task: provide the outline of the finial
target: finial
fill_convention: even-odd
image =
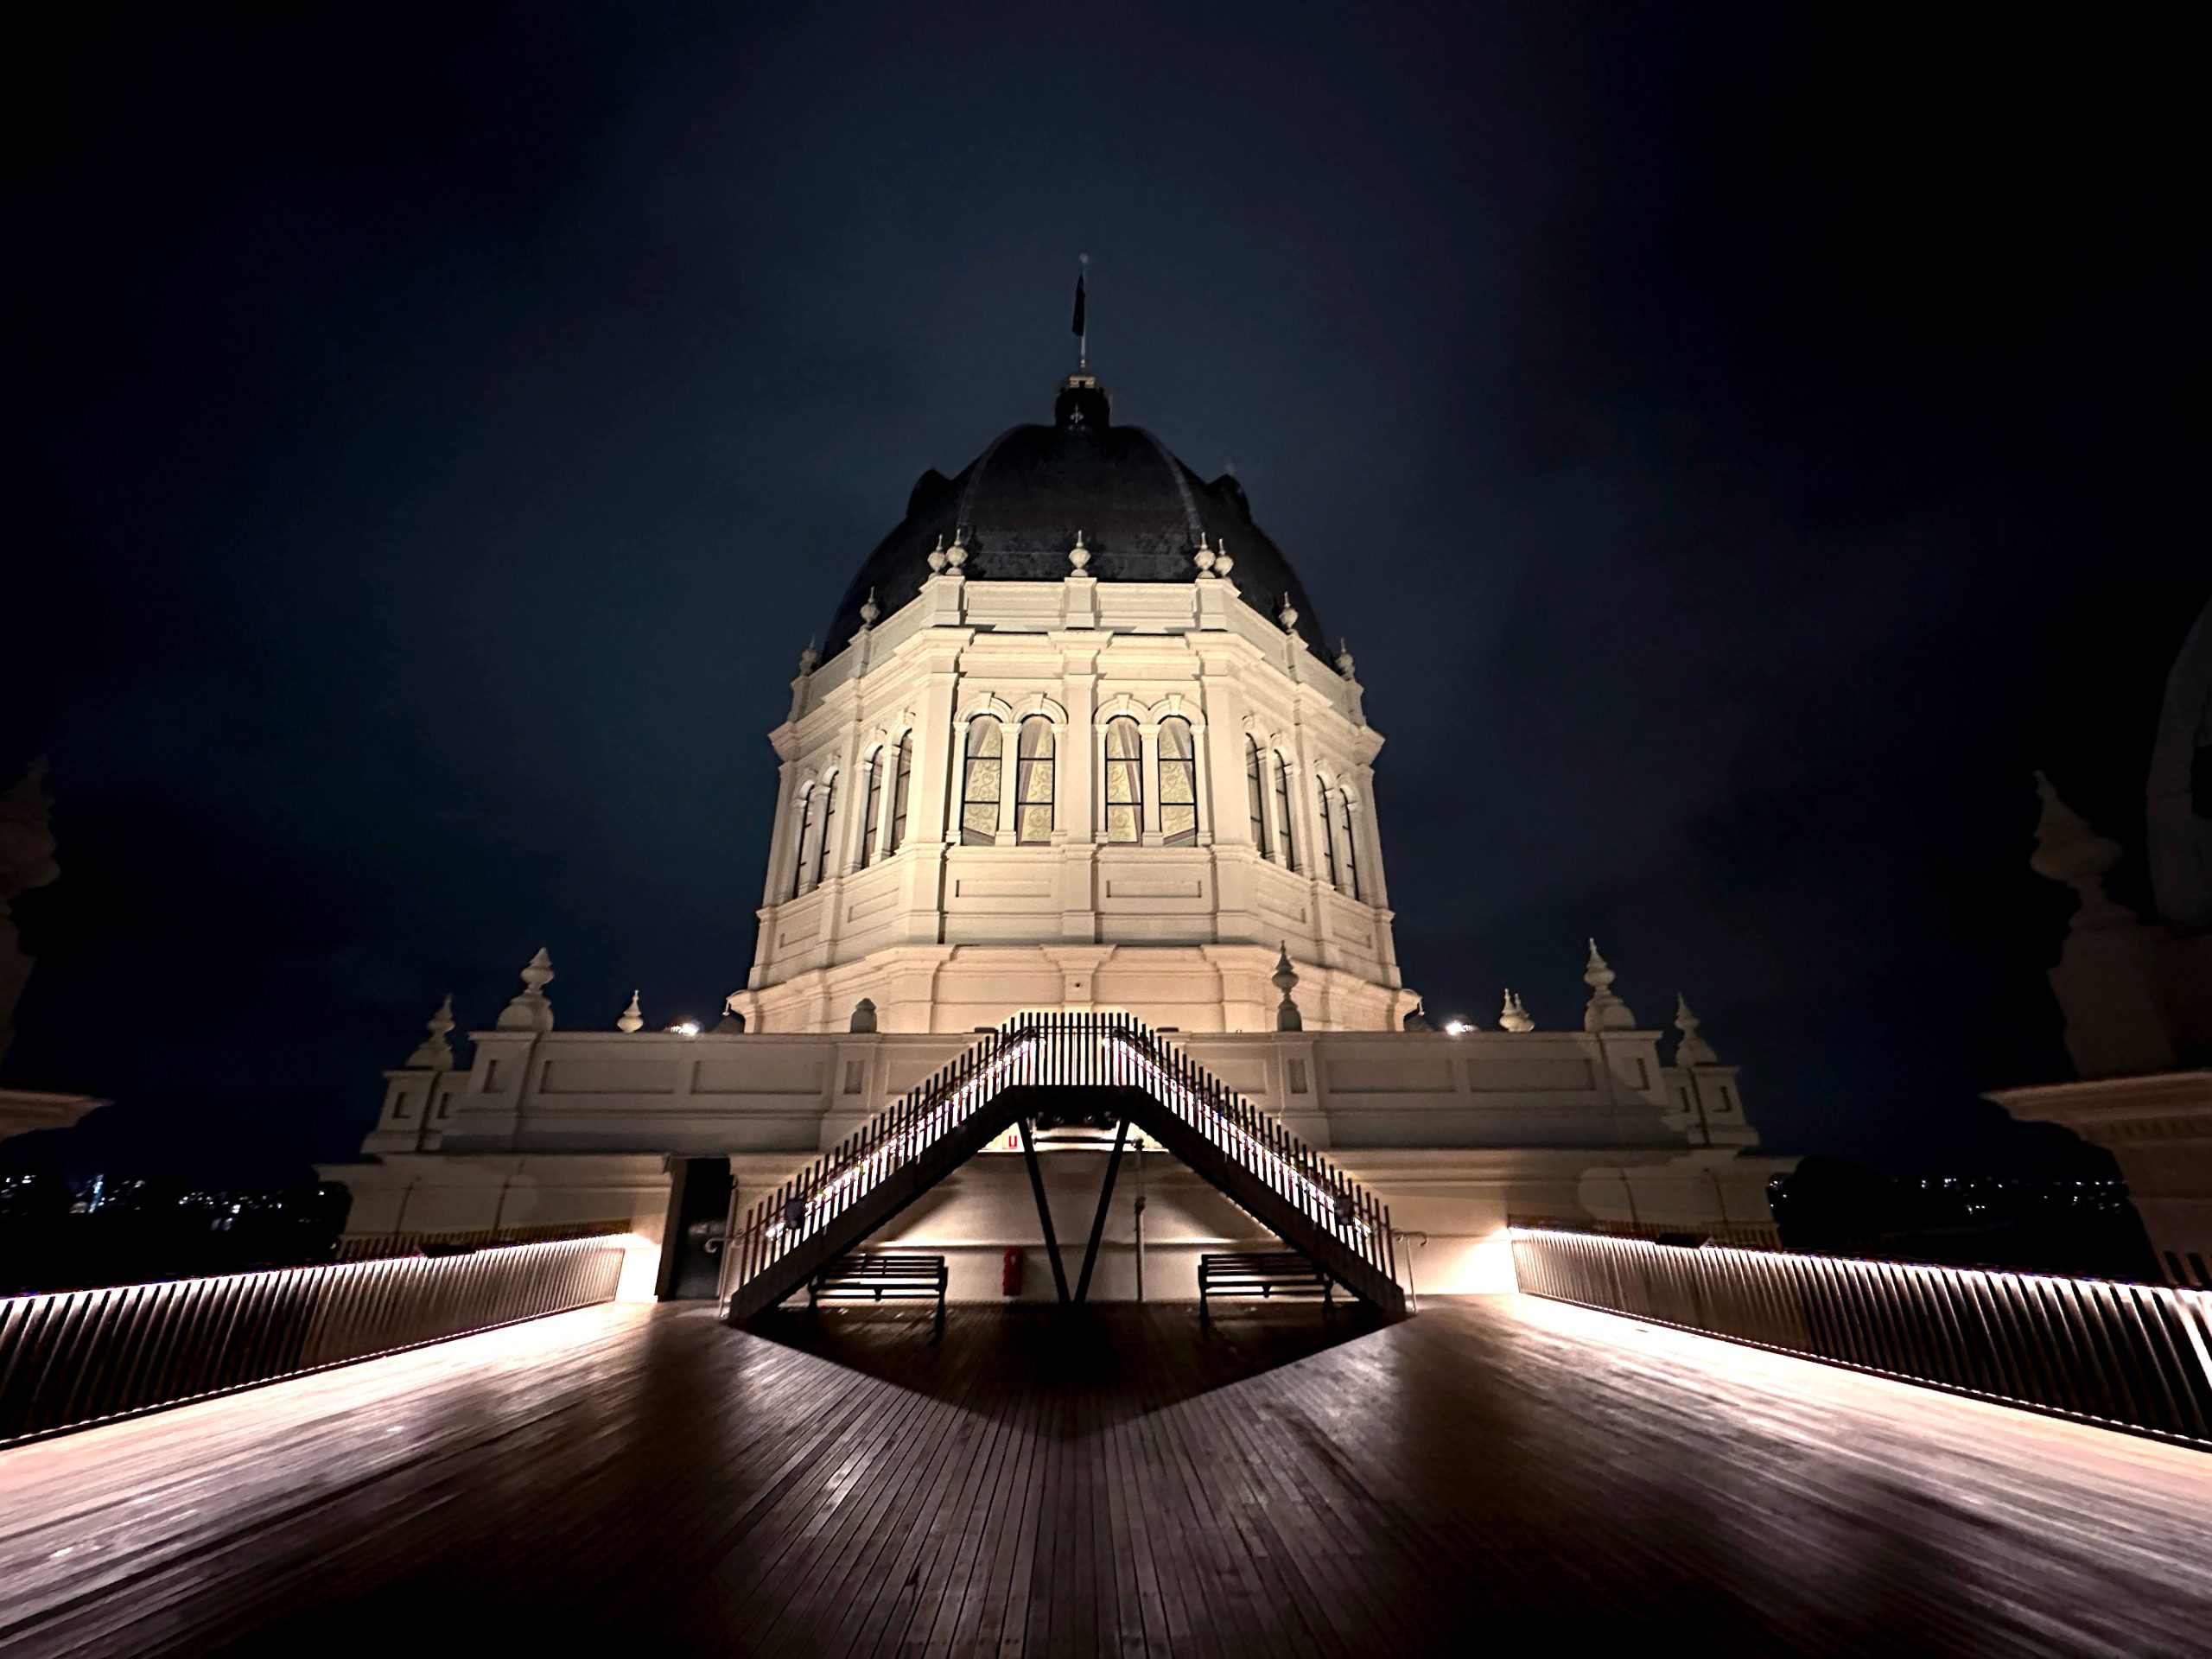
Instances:
[[[1674,1023],[1681,1036],[1675,1056],[1676,1065],[1707,1065],[1716,1064],[1719,1056],[1700,1033],[1700,1020],[1690,1009],[1683,995],[1678,991],[1676,1013]]]
[[[1508,988],[1504,992],[1499,1022],[1500,1028],[1509,1033],[1520,1033],[1533,1030],[1535,1023],[1519,998]]]
[[[408,1067],[447,1070],[453,1066],[454,1055],[448,1039],[454,1027],[452,995],[448,992],[438,1008],[427,1023],[428,1036],[409,1058]]]
[[[1209,545],[1205,535],[1202,531],[1192,560],[1200,576],[1213,574],[1215,564],[1215,556]]]
[[[641,1008],[639,991],[634,989],[628,1005],[615,1022],[617,1029],[626,1033],[633,1033],[642,1029],[645,1022]]]
[[[878,1030],[877,1011],[872,999],[864,997],[854,1007],[849,1021],[849,1032],[855,1033],[874,1033]]]
[[[1073,571],[1079,575],[1084,571],[1091,558],[1090,551],[1084,543],[1084,533],[1079,528],[1076,533],[1074,543],[1069,553],[1069,562]]]
[[[1408,1033],[1430,1032],[1435,1029],[1426,1014],[1424,1002],[1417,1001],[1416,1004],[1402,1018],[1402,1029]]]
[[[820,661],[814,638],[810,636],[807,645],[803,649],[798,659],[798,676],[803,678],[810,675]]]
[[[1592,992],[1584,1014],[1585,1030],[1591,1032],[1634,1029],[1635,1022],[1631,1010],[1610,988],[1616,976],[1591,938],[1588,943],[1589,953],[1583,978]]]
[[[732,1035],[743,1034],[747,1029],[747,1020],[745,1014],[736,1005],[742,992],[732,992],[725,999],[723,1015],[713,1029],[716,1035]]]
[[[1283,942],[1279,951],[1279,959],[1270,982],[1283,994],[1276,1013],[1276,1029],[1280,1031],[1302,1031],[1302,1018],[1292,995],[1300,978],[1287,956],[1287,942]]]
[[[1224,536],[1217,545],[1213,563],[1213,574],[1217,577],[1227,579],[1233,567],[1233,562],[1230,555]]]
[[[875,590],[872,586],[867,599],[860,608],[859,613],[864,628],[871,628],[882,613],[875,600]]]
[[[553,1023],[550,1007],[543,988],[555,977],[548,951],[542,946],[521,971],[524,990],[510,1001],[496,1022],[499,1029],[550,1031]]]
[[[945,567],[954,575],[961,574],[969,554],[964,543],[965,526],[955,524],[953,543],[945,549],[944,556]]]
[[[935,545],[927,556],[928,567],[933,575],[943,573],[946,566],[947,557],[944,536],[940,532],[937,537]]]
[[[1300,619],[1300,613],[1292,604],[1288,596],[1286,593],[1282,597],[1277,618],[1286,632],[1294,632]]]
[[[1355,659],[1348,646],[1348,643],[1340,638],[1340,649],[1335,664],[1341,675],[1348,680],[1354,678],[1356,664]]]
[[[51,828],[52,794],[48,781],[48,762],[42,757],[36,759],[0,798],[0,915],[4,915],[7,904],[22,893],[53,882],[60,869],[54,861],[55,842]],[[5,1028],[6,1009],[0,1007],[0,1031]]]
[[[2137,919],[2133,912],[2111,899],[2104,887],[2104,876],[2121,861],[2122,848],[2095,832],[2087,821],[2063,801],[2044,773],[2034,774],[2043,808],[2035,831],[2037,849],[2029,861],[2036,873],[2074,887],[2080,901],[2069,926],[2074,930],[2125,925]]]

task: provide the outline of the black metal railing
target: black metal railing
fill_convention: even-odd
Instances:
[[[726,1257],[725,1308],[734,1319],[772,1303],[804,1255],[843,1252],[1004,1127],[1004,1097],[1015,1090],[1101,1089],[1141,1093],[1163,1109],[1179,1144],[1169,1147],[1236,1199],[1336,1273],[1351,1289],[1395,1313],[1402,1313],[1388,1209],[1290,1132],[1126,1014],[1018,1014],[752,1207]]]
[[[613,1299],[626,1252],[617,1239],[598,1238],[532,1244],[438,1257],[418,1256],[0,1299],[0,1445],[61,1432]]]
[[[1706,1246],[1686,1248],[1589,1234],[1515,1228],[1511,1242],[1520,1290],[1882,1375],[2187,1443],[2212,1446],[2212,1294],[2163,1287]]]

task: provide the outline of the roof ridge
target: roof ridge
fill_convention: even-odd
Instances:
[[[1027,423],[1017,423],[1001,433],[977,458],[969,469],[967,483],[963,486],[956,512],[953,532],[957,540],[963,526],[972,524],[972,509],[981,481],[991,461],[1003,444],[1016,433],[1026,429]]]
[[[1135,425],[1128,429],[1142,436],[1158,454],[1173,482],[1182,506],[1187,536],[1191,543],[1194,546],[1203,533],[1203,524],[1184,475],[1185,469],[1157,435],[1148,429]]]

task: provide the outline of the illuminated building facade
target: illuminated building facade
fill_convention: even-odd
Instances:
[[[668,1282],[696,1283],[683,1240],[712,1236],[726,1211],[840,1139],[1000,1021],[1021,1010],[1121,1010],[1142,1019],[1389,1202],[1397,1224],[1427,1237],[1413,1259],[1427,1289],[1502,1283],[1505,1217],[1598,1217],[1665,1226],[1766,1226],[1765,1181],[1787,1164],[1758,1155],[1736,1080],[1681,1008],[1673,1052],[1635,1019],[1592,944],[1582,1029],[1541,1033],[1510,996],[1496,1031],[1433,1031],[1399,973],[1374,773],[1382,738],[1366,721],[1352,657],[1331,652],[1312,601],[1231,476],[1204,482],[1143,429],[1115,424],[1107,390],[1082,371],[1058,387],[1051,423],[1014,427],[955,477],[929,472],[844,594],[820,653],[804,653],[786,718],[769,734],[781,772],[753,969],[710,1031],[649,1032],[635,1002],[608,1031],[555,1029],[543,952],[465,1067],[454,1059],[449,1009],[389,1086],[363,1162],[325,1170],[353,1189],[355,1231],[466,1229],[619,1218],[670,1239]],[[951,1255],[956,1295],[1000,1294],[1002,1252],[1032,1245],[1039,1225],[1019,1161],[983,1156],[893,1224],[897,1240]],[[1141,1158],[1148,1294],[1187,1295],[1199,1249],[1255,1241],[1251,1221],[1177,1165]],[[1135,1294],[1135,1212],[1116,1214],[1097,1294]],[[1073,1214],[1096,1189],[1095,1159],[1047,1159]]]

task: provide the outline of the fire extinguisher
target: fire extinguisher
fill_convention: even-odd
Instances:
[[[1024,1252],[1020,1247],[1007,1248],[1002,1255],[1002,1294],[1008,1297],[1018,1297],[1021,1294],[1023,1273]]]

